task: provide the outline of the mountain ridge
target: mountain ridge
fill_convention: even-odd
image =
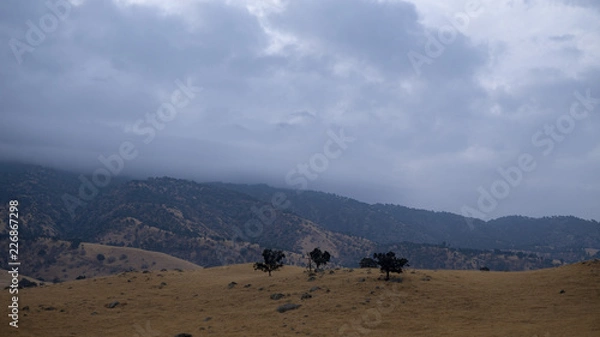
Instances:
[[[245,263],[260,260],[263,248],[282,249],[288,257],[288,263],[302,265],[307,252],[317,247],[331,251],[334,265],[356,266],[359,260],[375,252],[395,249],[410,258],[412,265],[424,268],[476,269],[487,265],[498,270],[526,270],[579,261],[591,257],[600,247],[600,227],[597,223],[570,217],[535,219],[517,217],[498,220],[495,228],[482,230],[486,223],[479,221],[472,231],[462,217],[451,213],[419,210],[397,205],[368,204],[349,198],[321,192],[285,190],[264,185],[205,183],[166,177],[138,180],[121,178],[106,187],[72,218],[62,202],[62,195],[77,190],[81,177],[75,174],[37,166],[26,165],[12,168],[0,167],[0,202],[5,203],[14,198],[19,200],[22,214],[20,232],[23,238],[33,239],[46,237],[69,241],[78,240],[107,245],[129,247],[161,252],[207,267],[226,264]],[[518,237],[511,237],[515,219],[525,222]],[[535,234],[548,228],[543,221],[551,221],[552,231],[545,236]],[[1,220],[0,239],[7,240],[7,228]],[[7,208],[1,208],[0,219],[5,219]]]

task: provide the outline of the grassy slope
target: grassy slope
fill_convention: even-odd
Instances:
[[[437,271],[420,270],[406,271],[402,284],[378,281],[379,272],[338,270],[309,282],[303,268],[287,267],[271,276],[252,270],[251,265],[239,265],[183,272],[133,272],[107,277],[69,282],[21,291],[21,306],[30,306],[26,317],[21,318],[19,331],[13,336],[136,336],[145,337],[172,336],[185,332],[195,336],[363,336],[525,336],[529,337],[600,336],[600,260],[551,269],[523,272]],[[277,306],[287,302],[302,304],[299,309],[281,314],[276,311]],[[0,336],[7,336],[6,307],[3,303]],[[300,296],[314,286],[322,287],[310,299],[300,300]],[[269,299],[269,294],[279,292],[290,295],[277,301]],[[104,305],[116,300],[122,304],[109,310]],[[227,288],[231,280],[238,283],[233,289]],[[43,310],[51,305],[56,310]],[[8,302],[4,294],[1,303]]]
[[[138,270],[145,269],[152,270],[171,269],[194,270],[202,267],[187,261],[162,253],[133,248],[108,246],[90,243],[82,243],[78,249],[69,249],[69,242],[39,239],[34,246],[26,245],[28,249],[21,256],[22,264],[20,268],[21,274],[38,278],[43,277],[46,282],[50,283],[55,276],[61,280],[73,280],[80,275],[88,277],[106,276],[127,270]],[[55,261],[38,268],[37,274],[30,274],[27,269],[36,259],[40,261],[51,255]],[[0,287],[4,288],[10,281],[5,271],[0,276]],[[43,246],[48,253],[42,258],[33,253]],[[97,260],[97,254],[104,254],[105,260],[101,262]],[[110,257],[114,258],[114,262],[109,262]],[[121,258],[122,254],[126,256],[126,258]],[[85,255],[80,253],[85,250]]]

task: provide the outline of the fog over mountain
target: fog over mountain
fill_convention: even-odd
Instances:
[[[521,1],[412,0],[248,1],[71,0],[29,1],[8,0],[0,2],[0,114],[0,160],[26,162],[95,175],[98,182],[121,177],[169,176],[204,181],[269,184],[280,187],[327,191],[369,202],[392,203],[489,219],[512,214],[532,216],[567,215],[600,220],[600,34],[600,2],[579,0]]]

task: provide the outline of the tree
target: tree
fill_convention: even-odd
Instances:
[[[265,263],[258,262],[254,264],[254,270],[261,270],[264,272],[268,272],[269,276],[271,276],[271,272],[277,270],[283,266],[281,260],[285,258],[285,254],[281,251],[277,250],[265,249],[262,254]]]
[[[331,257],[330,253],[326,251],[322,252],[319,248],[315,248],[312,252],[309,253],[310,259],[314,262],[316,266],[316,270],[318,270],[320,265],[324,265],[328,263],[329,262]]]
[[[361,259],[360,263],[359,261],[360,268],[377,268],[378,266],[377,261],[371,258],[366,257],[362,259]]]
[[[385,280],[389,280],[389,276],[390,272],[397,273],[402,273],[403,269],[402,269],[405,265],[408,266],[408,260],[404,258],[396,258],[395,253],[391,251],[385,254],[383,253],[376,253],[372,256],[380,267],[381,272],[385,272],[386,274]]]

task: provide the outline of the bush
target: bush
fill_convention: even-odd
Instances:
[[[362,259],[361,259],[360,263],[359,261],[360,268],[377,268],[378,266],[377,261],[371,258],[366,257]]]
[[[112,256],[110,257],[109,257],[107,261],[109,264],[115,262],[116,260],[116,258]]]
[[[105,260],[105,256],[102,254],[98,254],[96,257],[98,261],[102,261],[101,262]]]
[[[125,254],[121,254],[119,258],[121,260],[125,260],[129,257]]]

